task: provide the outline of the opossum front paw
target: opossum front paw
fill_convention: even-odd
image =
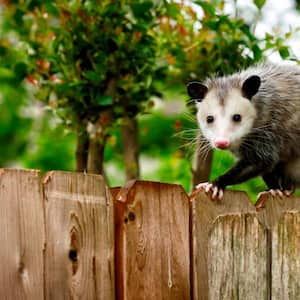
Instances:
[[[278,197],[283,198],[284,196],[289,197],[293,194],[293,190],[286,190],[274,189],[270,189],[268,192],[274,197]]]
[[[270,190],[262,192],[258,194],[257,199],[261,198],[262,196],[264,197],[269,194],[274,197],[276,197],[283,198],[284,196],[289,197],[293,194],[294,191],[292,190],[286,190],[274,189],[270,189]]]
[[[201,190],[205,192],[206,194],[210,194],[211,195],[211,199],[213,200],[217,198],[221,200],[224,194],[224,193],[223,189],[220,188],[212,183],[208,182],[204,182],[197,185],[196,188]]]

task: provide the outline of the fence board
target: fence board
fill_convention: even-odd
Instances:
[[[114,299],[114,268],[113,209],[112,200],[101,176],[76,173],[60,172],[50,172],[44,180],[46,203],[46,234],[47,238],[46,259],[46,299]]]
[[[300,272],[300,244],[299,231],[300,225],[299,221],[300,205],[300,201],[299,197],[274,197],[269,194],[262,194],[258,200],[256,206],[259,212],[258,216],[263,224],[267,227],[270,233],[270,260],[269,265],[271,277],[270,287],[271,293],[271,299],[296,299],[300,293],[300,286],[299,282]]]
[[[130,300],[137,299],[166,299],[179,300],[190,299],[190,269],[189,224],[189,203],[188,199],[181,186],[150,182],[131,182],[128,186],[121,190],[117,198],[118,203],[117,216],[116,246],[119,251],[117,257],[117,279],[118,293],[117,298]]]
[[[272,232],[272,300],[283,299],[287,300],[292,299],[299,299],[300,291],[300,284],[299,280],[300,276],[300,211],[296,212],[285,212],[282,216]]]
[[[217,300],[230,299],[248,299],[246,300],[268,299],[268,286],[266,278],[267,276],[267,232],[260,224],[254,213],[249,214],[239,214],[220,216],[215,220],[209,235],[208,247],[209,299]]]
[[[268,229],[273,229],[277,224],[283,213],[287,211],[300,211],[300,198],[295,196],[287,197],[273,197],[268,193],[264,193],[266,194],[262,194],[255,204],[259,212],[258,216],[261,221]]]
[[[37,171],[13,170],[3,169],[0,172],[0,226],[1,230],[0,265],[0,291],[1,299],[11,300],[22,299],[43,299],[44,295],[43,286],[44,281],[43,272],[43,251],[45,239],[43,208],[43,200],[40,183],[40,173]]]
[[[213,201],[203,192],[197,191],[191,195],[192,205],[192,263],[193,300],[205,300],[209,299],[208,265],[208,237],[214,221],[218,216],[222,215],[238,213],[247,213],[251,212],[255,213],[255,208],[245,193],[241,192],[226,191],[222,200],[217,200]]]

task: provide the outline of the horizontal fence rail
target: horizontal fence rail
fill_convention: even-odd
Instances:
[[[263,193],[256,205],[252,204],[244,192],[226,191],[223,200],[213,201],[204,193],[197,191],[188,197],[180,185],[143,181],[131,181],[125,187],[109,189],[100,175],[54,171],[43,177],[35,170],[0,169],[0,298],[9,300],[36,299],[124,299],[128,300],[191,299],[300,299],[300,199],[296,197],[275,198]]]

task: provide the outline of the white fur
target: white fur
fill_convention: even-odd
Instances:
[[[251,131],[256,115],[256,111],[254,105],[252,105],[251,101],[243,97],[240,90],[236,89],[232,89],[228,94],[224,100],[224,105],[221,105],[220,99],[217,96],[216,92],[213,88],[206,96],[203,101],[197,104],[197,110],[198,108],[197,116],[198,122],[201,129],[202,133],[214,149],[215,147],[215,139],[228,139],[230,142],[229,150],[233,150],[237,149],[242,141],[242,138]],[[239,114],[243,117],[240,122],[234,122],[231,117],[235,114]],[[206,120],[209,115],[214,116],[214,122],[208,124]]]

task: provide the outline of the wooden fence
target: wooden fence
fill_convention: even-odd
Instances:
[[[101,176],[62,172],[50,172],[43,179],[38,171],[13,170],[3,169],[0,174],[0,299],[8,300],[38,299],[104,299],[148,300],[221,299],[300,299],[300,199],[295,197],[281,199],[269,197],[261,198],[255,208],[244,193],[227,191],[222,201],[211,201],[202,191],[191,195],[192,203],[181,186],[154,182],[133,181],[123,188],[107,189]]]

